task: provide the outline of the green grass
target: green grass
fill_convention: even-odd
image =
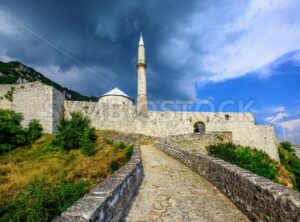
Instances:
[[[230,143],[222,143],[208,146],[207,149],[209,155],[219,158],[231,163],[248,170],[254,173],[264,177],[273,180],[271,181],[277,182],[278,175],[276,162],[271,159],[267,154],[261,151],[255,150],[250,149],[249,147],[245,147],[237,145]]]
[[[95,142],[97,147],[96,152],[90,156],[85,155],[80,149],[73,149],[69,151],[64,151],[53,143],[55,137],[52,135],[44,135],[29,146],[20,147],[10,152],[0,156],[0,221],[49,221],[64,210],[96,185],[114,173],[118,169],[128,162],[132,154],[133,145],[126,144],[124,149],[106,143],[105,139],[98,136]]]
[[[67,181],[67,180],[55,185],[48,183],[43,178],[41,179],[33,181],[25,187],[25,194],[20,195],[13,201],[9,202],[5,210],[0,213],[0,221],[25,221],[38,222],[51,221],[53,217],[57,216],[85,194],[90,188],[90,181],[81,180],[76,182]]]
[[[276,161],[271,159],[266,153],[253,149],[230,143],[222,143],[208,146],[207,149],[209,155],[219,158],[236,165],[240,167],[248,170],[256,174],[264,177],[293,189],[300,191],[300,160],[295,154],[294,150],[290,144],[286,142],[281,142],[278,147],[278,151],[280,159],[280,163]]]
[[[290,173],[292,177],[294,188],[299,191],[300,191],[300,160],[295,154],[295,150],[293,149],[291,144],[287,142],[282,142],[279,147],[278,152],[279,150],[279,155],[281,163],[281,164],[285,166],[285,167]]]

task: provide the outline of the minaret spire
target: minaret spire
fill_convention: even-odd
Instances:
[[[138,78],[137,107],[137,113],[139,116],[146,117],[148,116],[148,106],[147,93],[146,74],[146,69],[147,67],[145,55],[145,47],[142,35],[142,32],[141,34],[138,47],[138,57],[137,66]]]
[[[139,43],[139,45],[144,45],[143,37],[142,36],[142,31],[141,33]]]

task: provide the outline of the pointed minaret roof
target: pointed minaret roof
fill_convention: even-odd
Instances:
[[[144,45],[143,37],[142,36],[142,31],[141,33],[140,40],[139,41],[139,45]]]

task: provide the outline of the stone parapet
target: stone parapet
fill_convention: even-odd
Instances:
[[[59,216],[52,221],[56,222],[91,221],[108,222],[119,221],[123,220],[127,209],[130,205],[132,200],[136,193],[143,178],[143,167],[141,158],[139,145],[136,142],[133,154],[130,161],[123,167],[114,174],[114,175],[98,185],[89,193],[75,203]]]
[[[176,135],[167,137],[163,137],[163,139],[167,144],[172,146],[179,147],[185,150],[204,154],[207,154],[206,146],[218,143],[226,143],[233,142],[232,139],[232,133],[230,132],[205,132],[203,133],[196,133],[188,134]]]
[[[253,221],[277,221],[275,222],[299,221],[300,215],[300,193],[273,182],[222,160],[205,155],[184,150],[169,145],[162,140],[156,141],[156,146],[161,150],[186,165],[209,181],[221,191],[246,215]]]

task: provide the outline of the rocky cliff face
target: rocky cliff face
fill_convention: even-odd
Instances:
[[[64,94],[67,100],[90,101],[97,101],[97,97],[90,97],[84,96],[77,92],[64,87],[58,84],[47,78],[42,74],[29,67],[28,67],[17,61],[11,61],[13,62],[3,63],[5,62],[0,62],[0,84],[19,84],[38,81],[50,86],[52,86]]]

